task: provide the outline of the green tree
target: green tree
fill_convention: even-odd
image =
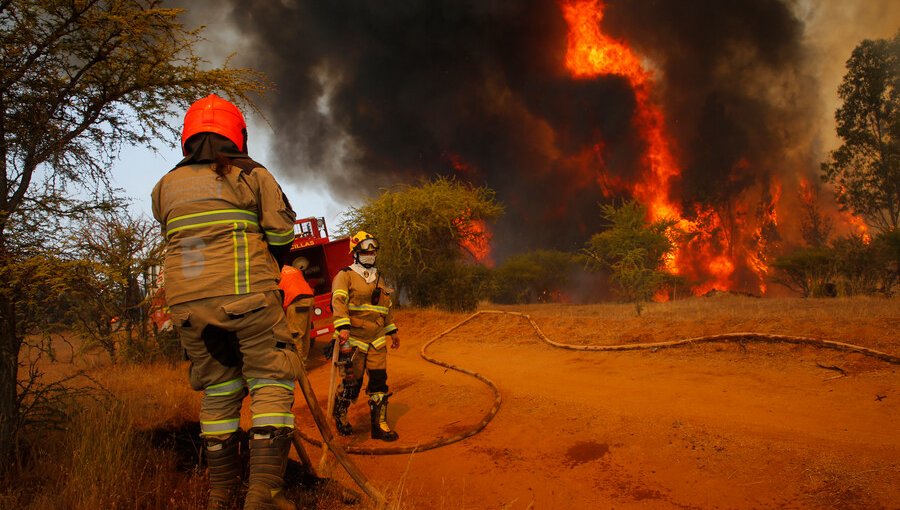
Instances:
[[[885,294],[889,296],[893,295],[894,288],[900,284],[900,230],[893,230],[888,232],[883,232],[876,236],[873,241],[877,247],[881,260],[884,264],[884,268],[882,289]]]
[[[617,207],[613,205],[600,206],[602,215],[609,223],[609,230],[593,235],[586,245],[584,252],[594,269],[608,270],[619,294],[628,302],[634,303],[636,312],[639,316],[645,304],[664,286],[675,279],[665,268],[666,257],[673,252],[683,235],[676,227],[676,220],[664,219],[653,222],[648,222],[646,208],[641,204],[632,200]]]
[[[881,254],[879,243],[874,243],[857,234],[853,234],[836,239],[832,246],[836,274],[840,278],[842,285],[842,295],[870,295],[875,294],[884,278],[887,265]]]
[[[819,296],[825,295],[826,284],[833,283],[836,273],[836,264],[834,251],[827,247],[806,247],[776,258],[771,267],[775,270],[773,281],[799,293],[804,297]]]
[[[18,357],[24,338],[38,327],[40,310],[21,298],[35,293],[26,286],[44,283],[29,277],[29,263],[47,249],[47,236],[59,236],[46,228],[62,218],[73,218],[93,209],[109,209],[116,200],[109,184],[109,165],[124,145],[150,145],[160,138],[177,139],[177,129],[170,125],[173,116],[199,97],[215,91],[242,104],[249,104],[249,94],[264,91],[268,84],[259,73],[247,69],[211,68],[191,50],[201,37],[199,31],[186,29],[179,21],[179,10],[163,8],[161,0],[19,0],[0,2],[0,57],[4,63],[0,83],[0,159],[4,168],[0,175],[0,346],[0,463],[6,467],[16,440],[19,399],[17,392]],[[73,200],[76,190],[84,190],[89,199]]]
[[[106,351],[114,363],[123,353],[127,359],[139,360],[150,354],[155,346],[148,345],[150,339],[148,290],[152,282],[147,281],[152,267],[162,265],[162,246],[156,222],[145,218],[136,218],[124,212],[102,214],[74,230],[72,241],[78,263],[71,277],[80,283],[71,296],[72,303],[67,316],[74,329],[86,339],[86,348],[97,344]]]
[[[808,193],[800,192],[801,218],[800,217],[801,228],[801,236],[808,246],[815,247],[822,247],[827,246],[833,226],[833,220],[825,215],[818,206],[815,195]]]
[[[414,304],[422,306],[436,305],[459,310],[455,302],[463,302],[467,308],[473,308],[478,298],[461,300],[452,294],[480,292],[483,287],[477,275],[481,273],[472,262],[472,247],[484,245],[488,239],[484,225],[500,216],[504,209],[496,202],[494,192],[486,187],[476,187],[451,179],[439,177],[416,186],[402,185],[385,191],[359,208],[351,208],[344,216],[339,230],[349,235],[363,229],[379,238],[381,246],[378,257],[378,266],[391,280],[396,287],[397,294],[405,293]],[[467,270],[474,273],[462,276]]]
[[[499,303],[528,303],[553,300],[555,294],[565,289],[574,273],[579,269],[580,263],[579,257],[575,254],[553,250],[539,250],[510,257],[493,272],[492,300]]]
[[[896,230],[900,225],[900,111],[898,111],[900,90],[900,31],[892,40],[864,40],[856,47],[847,63],[848,70],[839,88],[839,95],[844,103],[836,112],[837,133],[843,144],[831,153],[829,158],[822,166],[824,180],[837,186],[837,199],[841,207],[863,217],[869,225],[880,231]]]

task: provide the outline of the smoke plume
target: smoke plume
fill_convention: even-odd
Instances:
[[[597,205],[619,198],[609,192],[619,182],[632,182],[640,172],[646,145],[634,125],[635,95],[627,80],[617,75],[575,80],[565,69],[567,25],[557,0],[514,2],[483,0],[323,2],[306,0],[224,2],[191,1],[187,13],[195,18],[212,10],[223,14],[240,43],[239,63],[263,70],[279,87],[263,106],[275,133],[273,153],[279,174],[301,183],[323,183],[337,200],[357,201],[385,186],[436,174],[450,175],[495,189],[508,212],[495,231],[495,258],[531,248],[576,249],[603,226]],[[606,1],[602,23],[603,32],[631,47],[653,74],[653,99],[665,113],[665,127],[681,171],[669,192],[688,217],[698,204],[714,208],[721,216],[753,214],[753,210],[733,207],[736,197],[751,197],[750,203],[771,201],[775,181],[786,204],[792,201],[802,180],[815,184],[823,149],[819,135],[824,112],[818,64],[825,57],[844,60],[848,57],[811,53],[806,18],[822,21],[815,5],[785,0],[689,0],[674,2],[651,0]]]

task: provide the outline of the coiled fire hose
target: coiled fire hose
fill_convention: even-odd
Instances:
[[[496,385],[485,376],[430,357],[426,352],[429,346],[448,334],[484,314],[506,314],[526,319],[542,342],[553,347],[578,351],[621,351],[671,348],[702,343],[723,342],[758,342],[804,344],[816,347],[856,353],[871,357],[893,364],[900,364],[900,357],[879,351],[851,344],[800,336],[776,335],[748,332],[730,333],[704,336],[665,342],[602,346],[565,344],[549,340],[528,314],[518,312],[487,310],[482,310],[474,313],[450,328],[437,335],[423,345],[420,350],[420,356],[428,362],[472,376],[486,384],[491,390],[495,397],[493,405],[478,424],[471,429],[451,437],[441,438],[427,443],[404,447],[380,447],[370,448],[351,446],[343,448],[348,453],[362,455],[375,455],[404,454],[429,450],[457,442],[482,431],[498,412],[501,404],[501,395]],[[321,446],[321,442],[312,438],[299,430],[295,432],[306,441],[317,446]]]

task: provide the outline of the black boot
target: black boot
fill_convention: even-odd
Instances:
[[[391,430],[387,422],[387,412],[388,398],[389,394],[383,393],[374,393],[370,395],[369,401],[371,422],[371,438],[390,442],[398,439],[398,434]]]
[[[234,506],[235,500],[240,487],[243,470],[239,453],[240,438],[238,433],[234,433],[223,439],[212,437],[205,438],[204,443],[208,467],[210,492],[207,506],[208,510],[231,510]]]
[[[332,413],[335,420],[337,432],[343,436],[348,436],[353,434],[353,429],[348,419],[348,409],[352,402],[350,399],[339,394],[336,396]]]
[[[296,510],[295,505],[283,496],[284,477],[291,441],[291,429],[286,427],[274,430],[269,428],[257,429],[251,429],[250,450],[250,467],[248,492],[245,501],[244,510]]]

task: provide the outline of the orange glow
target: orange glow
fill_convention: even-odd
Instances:
[[[471,178],[475,176],[476,170],[459,155],[455,153],[448,153],[450,152],[444,154],[444,156],[449,162],[453,170],[459,175],[466,178]]]
[[[628,80],[634,92],[637,105],[633,122],[644,137],[647,147],[643,160],[646,172],[641,181],[634,184],[631,193],[639,201],[648,207],[651,221],[667,218],[680,218],[680,208],[670,200],[668,192],[670,179],[680,174],[664,131],[664,115],[660,108],[651,101],[652,80],[650,74],[644,70],[639,59],[624,42],[617,41],[602,33],[600,26],[603,16],[604,5],[597,0],[563,2],[562,7],[563,15],[569,26],[565,64],[572,76],[581,79],[590,79],[602,75],[615,75],[624,77]]]
[[[869,231],[869,227],[865,222],[865,220],[849,211],[838,211],[834,216],[835,224],[845,228],[844,233],[850,233],[861,237],[864,243],[869,244],[871,241],[871,235]],[[815,193],[808,181],[802,179],[800,183],[801,188],[800,193],[801,201],[805,204],[814,204],[816,201]],[[846,189],[839,185],[834,191],[836,198],[839,198],[846,193]]]
[[[866,224],[863,219],[848,212],[844,212],[843,217],[845,221],[850,227],[853,233],[860,236],[865,244],[869,244],[871,241],[871,237],[868,226]]]
[[[651,299],[654,302],[668,302],[670,299],[669,290],[666,288],[660,288],[654,295]]]
[[[727,282],[727,280],[734,271],[734,263],[726,257],[720,256],[710,261],[708,268],[709,268],[711,274],[715,275],[717,279],[723,282]]]
[[[698,221],[689,221],[683,218],[681,208],[670,196],[671,180],[682,173],[673,155],[672,144],[665,130],[665,116],[660,106],[653,101],[653,80],[651,74],[644,69],[639,58],[626,44],[603,33],[601,29],[604,5],[598,0],[563,0],[561,4],[563,15],[569,27],[565,65],[571,76],[577,79],[592,79],[602,75],[612,75],[624,77],[632,88],[636,104],[632,122],[645,141],[645,151],[642,158],[642,172],[635,182],[629,183],[614,180],[601,173],[597,180],[606,196],[614,192],[625,190],[648,208],[648,220],[675,219],[679,229],[694,235],[689,243],[666,257],[665,265],[670,272],[701,283],[693,289],[695,294],[701,294],[713,288],[722,290],[731,288],[735,267],[731,240],[726,236],[724,240],[720,239],[723,227],[719,218],[711,208],[696,210]],[[598,154],[603,149],[602,140],[593,146]],[[659,293],[654,299],[662,299],[665,293]]]
[[[492,235],[486,223],[481,220],[466,220],[459,218],[454,222],[460,237],[461,247],[472,256],[474,260],[488,267],[494,267],[494,262],[491,256],[491,248],[490,243]]]

